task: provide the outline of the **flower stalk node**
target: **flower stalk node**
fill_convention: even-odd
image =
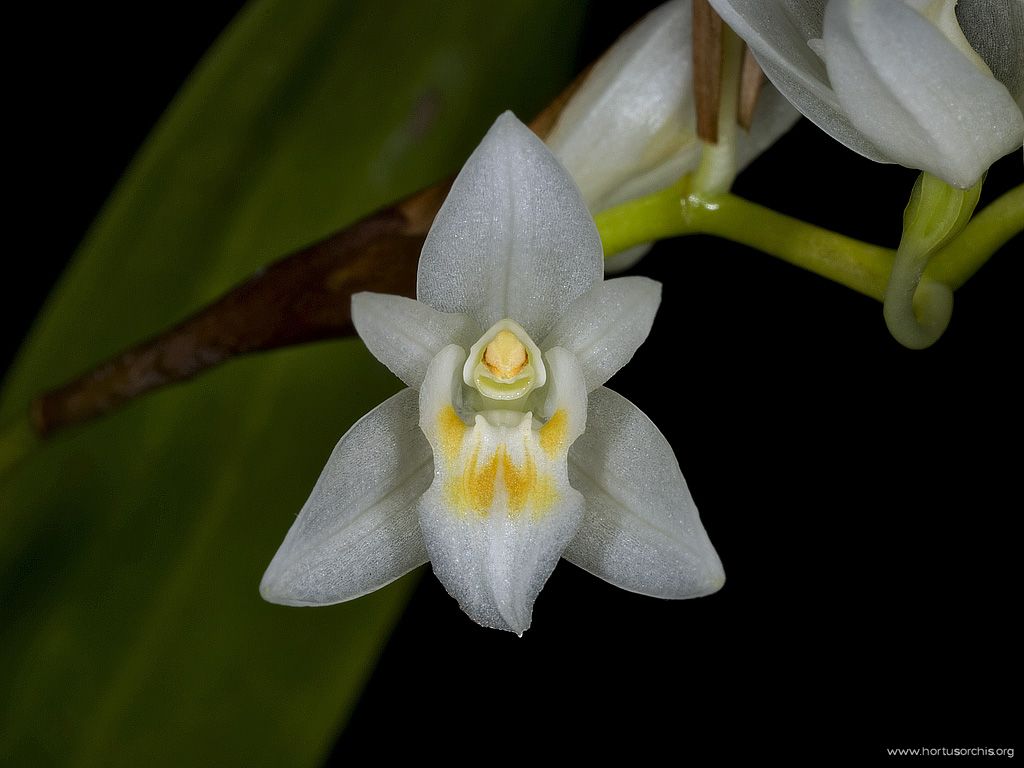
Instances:
[[[950,320],[953,306],[953,292],[949,286],[937,281],[921,281],[931,258],[967,225],[978,202],[983,179],[967,189],[956,188],[928,173],[922,173],[916,181],[904,215],[904,229],[884,296],[883,312],[887,326],[896,340],[910,349],[922,349],[934,344],[944,332]]]

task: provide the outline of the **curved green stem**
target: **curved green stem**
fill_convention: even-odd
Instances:
[[[859,241],[776,212],[730,194],[706,198],[691,194],[686,201],[700,233],[715,235],[750,246],[876,299],[881,299],[892,262],[892,250]]]
[[[946,284],[934,281],[922,283],[923,274],[933,256],[966,226],[979,199],[982,181],[965,190],[953,187],[931,174],[921,173],[917,179],[905,212],[903,232],[890,275],[884,299],[883,313],[890,332],[903,345],[912,349],[923,349],[936,342],[947,328],[953,309],[953,290]]]
[[[785,215],[728,193],[710,195],[691,192],[686,178],[672,187],[602,212],[595,217],[607,256],[638,244],[683,234],[710,234],[746,245],[828,278],[878,300],[882,300],[893,258],[893,250],[862,242]]]
[[[684,178],[672,186],[648,195],[631,200],[603,211],[595,215],[595,221],[603,246],[605,259],[636,246],[679,235],[695,233],[687,228],[685,218],[682,214],[685,209],[685,196],[688,192],[688,179]]]

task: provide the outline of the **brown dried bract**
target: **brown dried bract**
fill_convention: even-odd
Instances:
[[[737,122],[748,132],[751,128],[755,111],[761,90],[765,82],[765,76],[749,47],[745,47],[740,79],[739,98],[737,117]]]
[[[697,134],[705,142],[718,143],[718,119],[720,108],[722,69],[722,38],[723,24],[721,19],[706,0],[694,0],[692,9],[693,21],[693,82],[697,121]]]

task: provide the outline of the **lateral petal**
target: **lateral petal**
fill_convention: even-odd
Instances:
[[[418,426],[416,390],[406,389],[390,398],[358,421],[338,442],[312,492],[267,569],[260,585],[261,596],[270,602],[299,606],[326,605],[346,601],[380,588],[428,560],[416,514],[416,501],[429,486],[433,476],[432,453]]]
[[[678,599],[703,596],[721,589],[725,579],[721,563],[704,529],[671,446],[650,419],[631,402],[603,386],[590,394],[587,430],[570,450],[569,469],[570,481],[585,497],[584,522],[563,556],[572,563],[621,588],[656,597]]]
[[[604,281],[576,300],[559,320],[543,343],[544,347],[562,346],[572,352],[582,368],[588,392],[600,386],[631,359],[636,350],[648,336],[661,299],[661,284],[647,278],[634,276]]]
[[[444,346],[453,343],[465,346],[471,345],[481,331],[468,315],[439,312],[426,304],[400,296],[370,292],[360,292],[352,296],[352,319],[358,334],[372,354],[410,387],[419,388],[430,362]]]

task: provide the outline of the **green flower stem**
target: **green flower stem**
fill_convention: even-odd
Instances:
[[[608,257],[633,246],[679,235],[708,234],[744,244],[836,282],[879,301],[883,300],[895,257],[895,250],[860,241],[782,214],[728,193],[712,195],[692,193],[689,177],[674,186],[601,212],[595,218]],[[1008,192],[975,216],[965,228],[931,260],[922,279],[922,285],[938,281],[955,288],[960,286],[1006,242],[1024,229],[1024,190],[1024,185]]]
[[[6,426],[0,430],[0,481],[2,481],[13,468],[30,450],[40,439],[34,431],[28,418],[26,417]]]
[[[709,195],[689,192],[689,180],[685,179],[675,186],[602,212],[595,217],[607,257],[638,244],[678,235],[693,234],[713,235],[746,245],[818,274],[881,301],[893,260],[893,250],[858,241],[771,210],[728,193]]]
[[[892,261],[892,250],[859,241],[787,216],[730,194],[711,197],[688,196],[687,202],[701,233],[719,236],[757,249],[881,301]]]

